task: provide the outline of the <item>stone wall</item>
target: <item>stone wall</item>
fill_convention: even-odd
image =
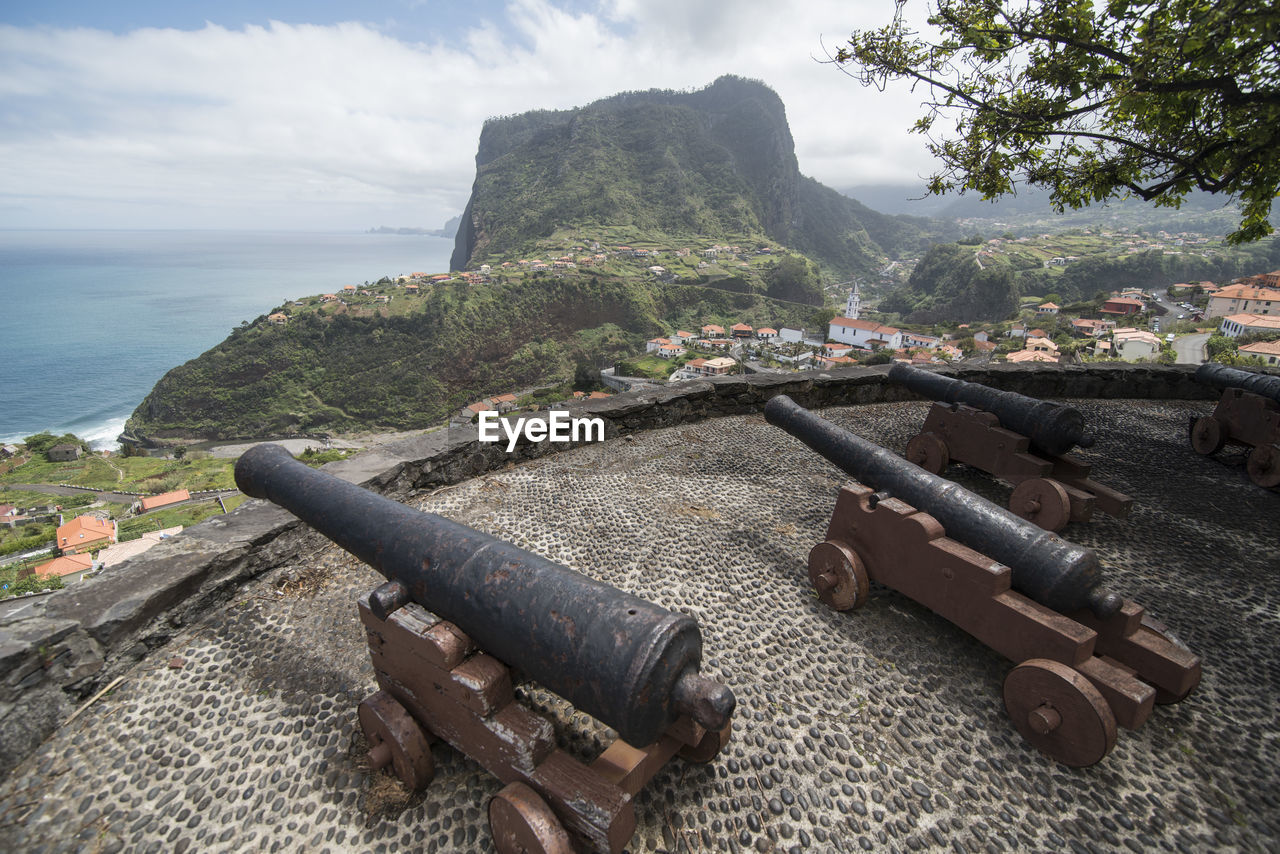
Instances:
[[[54,594],[19,618],[0,621],[0,773],[7,773],[67,718],[73,708],[170,638],[177,628],[231,597],[243,581],[285,563],[306,547],[307,538],[319,537],[287,513],[262,501],[250,501],[229,515],[212,518],[103,575]],[[570,414],[603,418],[608,438],[722,416],[757,412],[776,394],[787,394],[803,405],[815,408],[913,399],[915,395],[885,381],[886,367],[722,377],[627,393],[570,407]],[[947,371],[961,378],[1042,398],[1214,399],[1217,393],[1193,381],[1194,367],[1101,364],[1080,366],[1004,365]],[[479,443],[472,435],[457,435],[439,452],[422,459],[402,459],[364,484],[369,488],[399,498],[568,448],[562,444],[522,442],[508,455],[503,444]]]

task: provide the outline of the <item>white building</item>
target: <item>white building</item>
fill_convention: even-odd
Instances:
[[[872,321],[855,319],[844,317],[836,317],[829,323],[828,339],[867,349],[875,349],[884,347],[890,349],[901,349],[903,345],[903,336],[901,330]]]
[[[1238,337],[1243,334],[1258,332],[1267,333],[1280,333],[1280,316],[1265,316],[1260,314],[1240,313],[1223,318],[1220,328],[1221,332],[1230,337]]]

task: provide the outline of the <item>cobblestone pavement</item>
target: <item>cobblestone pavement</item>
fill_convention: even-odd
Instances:
[[[834,613],[815,601],[805,576],[805,554],[821,538],[844,475],[756,416],[720,419],[577,449],[417,497],[417,503],[698,619],[704,633],[705,671],[729,683],[739,699],[733,741],[710,765],[669,764],[637,798],[638,829],[629,850],[957,850],[1276,850],[1280,845],[1280,789],[1276,646],[1280,593],[1276,556],[1280,495],[1247,482],[1240,453],[1201,459],[1186,444],[1187,415],[1210,411],[1209,403],[1081,401],[1103,438],[1087,453],[1098,480],[1136,497],[1132,516],[1070,526],[1064,535],[1100,551],[1110,587],[1143,604],[1204,659],[1204,682],[1184,703],[1162,707],[1136,732],[1122,731],[1112,754],[1095,767],[1075,771],[1044,758],[1021,739],[1002,710],[1001,685],[1009,663],[912,601],[873,585],[871,603],[856,612]],[[375,687],[353,599],[378,581],[376,574],[313,534],[290,565],[274,571],[146,657],[119,687],[65,726],[0,785],[0,851],[489,851],[486,803],[501,785],[451,747],[435,744],[436,778],[429,790],[409,797],[385,774],[368,772],[354,705]],[[924,417],[923,403],[830,409],[833,419],[900,452]],[[611,733],[534,686],[520,695],[552,716],[565,749],[589,760]],[[1008,489],[971,469],[951,472],[986,496],[1002,501]]]

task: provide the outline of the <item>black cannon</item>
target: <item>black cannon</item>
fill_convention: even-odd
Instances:
[[[789,397],[780,394],[765,406],[765,419],[793,435],[859,481],[901,499],[937,518],[952,538],[1011,567],[1013,574],[1013,587],[1038,602],[1061,612],[1088,607],[1101,617],[1109,616],[1120,606],[1121,598],[1100,589],[1100,566],[1094,551],[1069,543],[954,483],[932,474],[877,445],[840,428],[794,403]]]
[[[1135,729],[1151,714],[1154,703],[1178,701],[1193,689],[1200,679],[1200,660],[1145,621],[1141,606],[1100,589],[1098,559],[1092,551],[1067,542],[972,493],[810,413],[785,396],[775,397],[764,407],[767,420],[795,436],[859,481],[841,488],[824,539],[810,551],[807,571],[820,601],[837,610],[855,609],[867,602],[872,579],[915,600],[1018,664],[1004,682],[1005,705],[1017,729],[1037,748],[1068,765],[1083,766],[1100,761],[1115,743],[1117,726]]]
[[[726,741],[735,699],[728,687],[700,673],[701,637],[697,622],[459,523],[411,508],[303,465],[278,445],[259,445],[242,455],[235,468],[236,483],[246,494],[279,504],[389,579],[359,603],[381,690],[361,704],[360,720],[370,742],[372,766],[390,765],[411,788],[425,786],[433,774],[428,744],[433,736],[445,739],[510,784],[490,805],[491,824],[500,850],[556,845],[559,836],[598,850],[619,851],[635,830],[630,797],[677,752],[701,762],[712,758]],[[555,748],[551,725],[513,700],[510,667],[617,730],[621,738],[588,768]]]
[[[1117,518],[1128,516],[1133,499],[1091,479],[1092,465],[1067,452],[1073,445],[1092,446],[1093,437],[1085,433],[1083,417],[1077,409],[946,377],[898,363],[889,370],[889,379],[935,400],[918,434],[909,441],[904,454],[910,461],[935,474],[941,474],[951,462],[966,463],[1013,485],[1008,506],[1013,513],[1046,529],[1058,532],[1070,522],[1089,521],[1096,508]]]
[[[889,381],[901,384],[924,397],[944,403],[960,403],[995,414],[1004,427],[1027,437],[1033,447],[1055,455],[1066,453],[1076,446],[1087,448],[1094,444],[1094,437],[1086,432],[1082,414],[1075,408],[944,376],[940,374],[902,364],[893,364],[888,375]]]
[[[1191,418],[1190,442],[1194,450],[1203,455],[1215,454],[1228,443],[1252,448],[1245,463],[1248,476],[1258,485],[1269,488],[1280,485],[1280,376],[1248,372],[1213,363],[1205,363],[1196,370],[1195,377],[1200,383],[1222,390],[1222,395],[1212,415]]]
[[[1222,390],[1237,388],[1267,398],[1280,403],[1280,376],[1254,373],[1229,367],[1221,364],[1206,362],[1196,370],[1195,378],[1198,382]]]

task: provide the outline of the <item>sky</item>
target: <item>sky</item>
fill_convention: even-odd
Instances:
[[[479,132],[486,118],[534,110],[575,108],[623,90],[702,88],[724,73],[757,79],[772,87],[785,103],[801,171],[837,189],[866,184],[917,184],[933,167],[922,138],[907,131],[922,111],[923,92],[866,89],[823,59],[847,39],[851,28],[888,24],[894,8],[891,0],[472,0],[367,0],[363,2],[242,2],[8,0],[0,5],[0,228],[234,228],[301,230],[361,230],[378,226],[435,228],[462,211],[470,194]]]

